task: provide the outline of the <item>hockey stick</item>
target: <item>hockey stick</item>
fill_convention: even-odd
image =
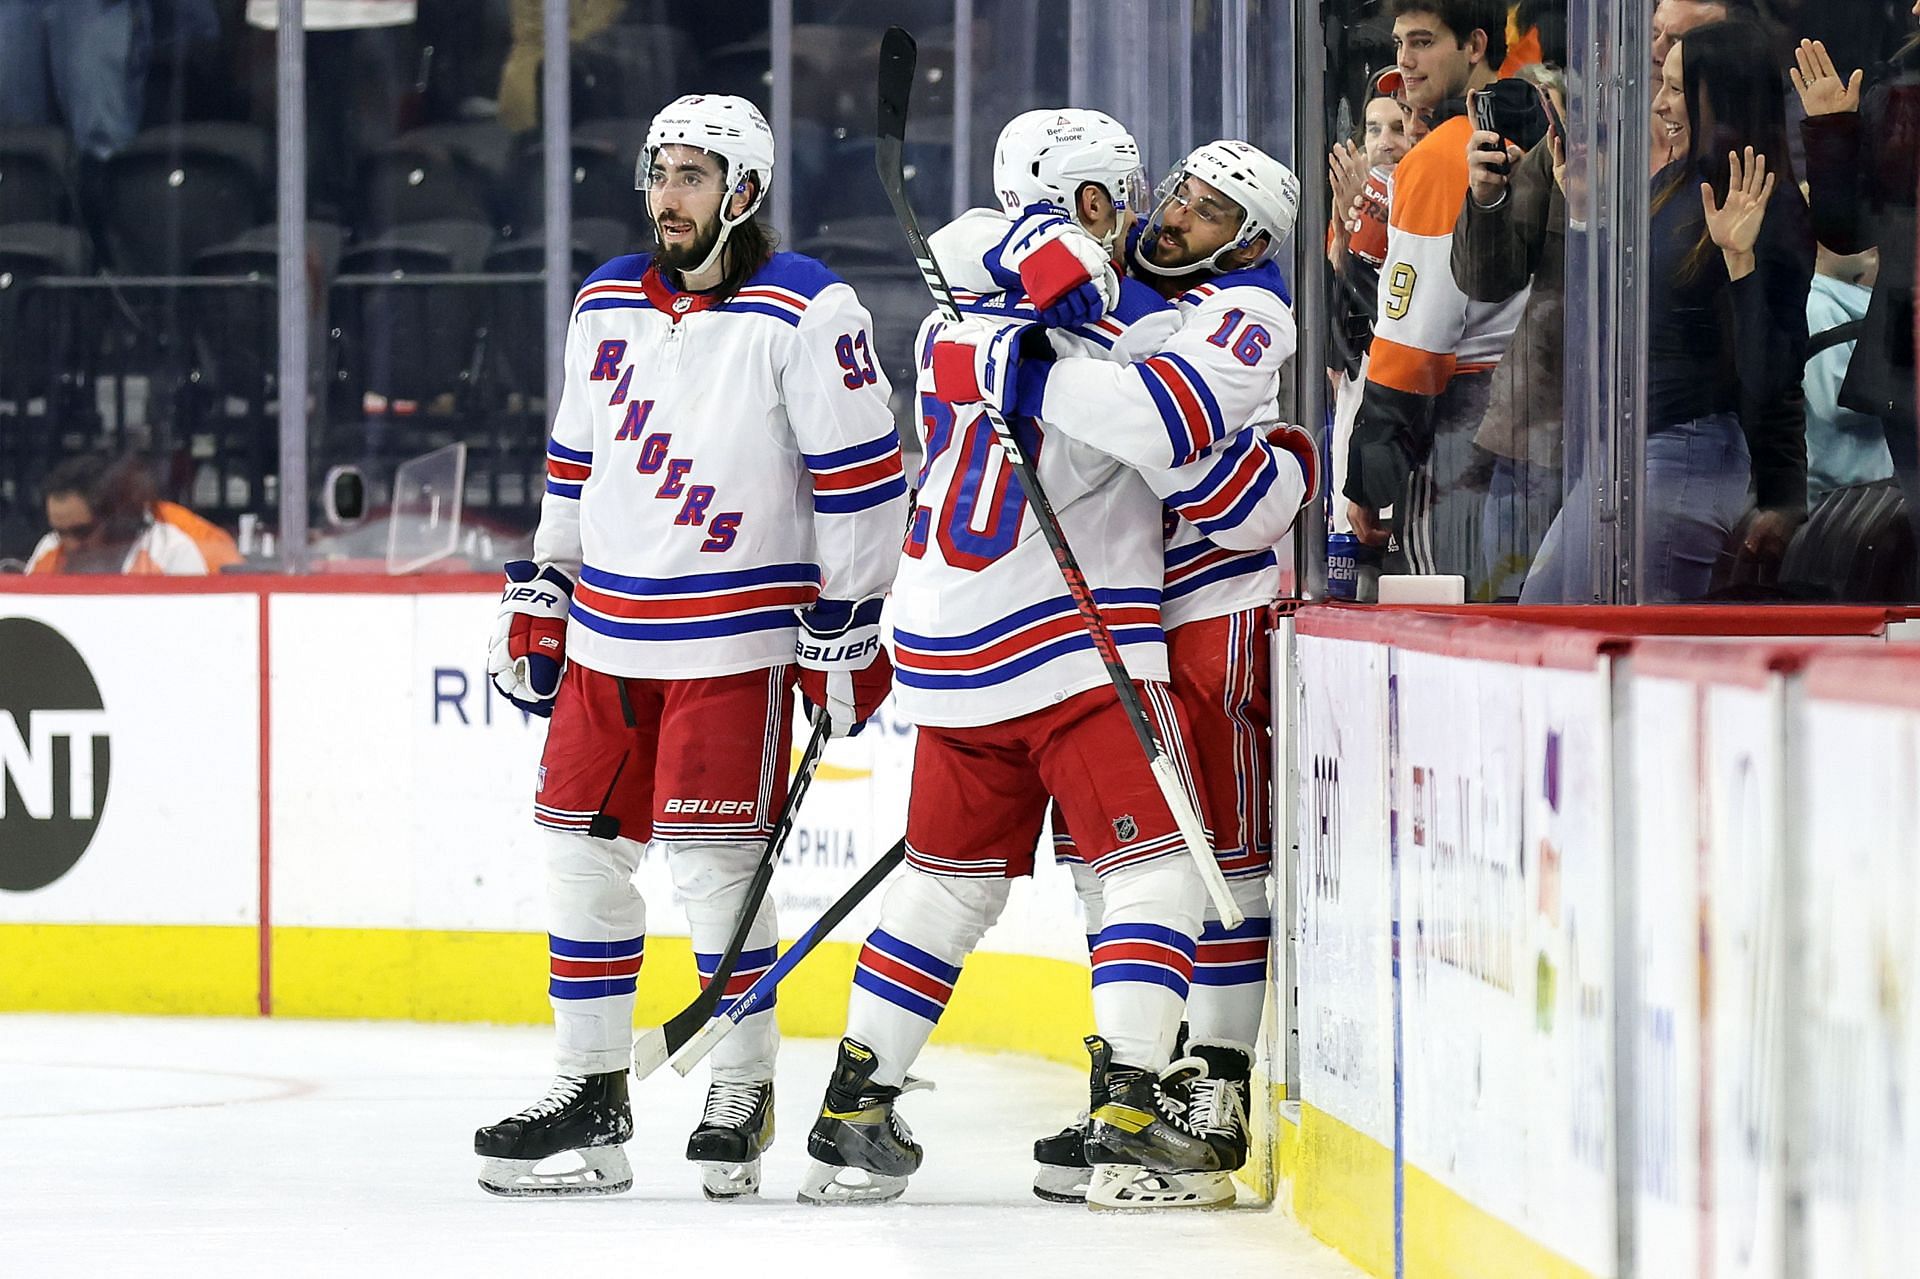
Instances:
[[[633,1070],[637,1079],[645,1079],[696,1034],[713,1015],[734,972],[761,903],[768,890],[775,865],[813,777],[830,734],[830,719],[824,709],[815,712],[812,734],[779,811],[734,930],[714,974],[693,1001],[664,1024],[641,1032],[634,1043]]]
[[[772,997],[779,983],[864,899],[905,859],[905,839],[900,840],[863,874],[785,953],[722,1014],[712,1019],[674,1054],[670,1065],[684,1077],[740,1022]]]
[[[1152,724],[1105,621],[1030,461],[1002,414],[991,404],[982,404],[996,438],[1015,473],[1045,539],[1053,553],[1074,604],[1113,685],[1149,765],[1224,926],[1235,928],[1244,920],[1209,845],[1204,826]],[[962,321],[953,294],[925,241],[904,191],[903,147],[908,105],[917,59],[916,44],[908,32],[898,26],[888,28],[882,41],[878,79],[877,167],[881,181],[942,319],[955,326]]]

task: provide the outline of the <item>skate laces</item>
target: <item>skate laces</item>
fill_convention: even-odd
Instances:
[[[509,1121],[530,1121],[548,1118],[558,1113],[579,1098],[587,1081],[582,1076],[562,1075],[557,1077],[544,1098],[511,1117]]]
[[[1240,1132],[1245,1130],[1248,1120],[1244,1097],[1236,1081],[1225,1078],[1208,1076],[1194,1080],[1191,1086],[1192,1121],[1199,1127],[1211,1131]]]
[[[763,1095],[764,1084],[715,1081],[710,1085],[701,1125],[729,1128],[742,1128],[747,1124]]]

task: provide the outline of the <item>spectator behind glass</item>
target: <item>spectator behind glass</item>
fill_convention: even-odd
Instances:
[[[1646,462],[1637,497],[1642,538],[1638,576],[1643,603],[1704,598],[1732,530],[1746,512],[1750,484],[1759,510],[1748,530],[1745,551],[1763,559],[1777,558],[1806,503],[1806,455],[1801,373],[1807,350],[1806,307],[1815,256],[1806,212],[1787,161],[1784,85],[1768,61],[1765,36],[1754,23],[1734,21],[1694,29],[1670,51],[1654,108],[1681,158],[1654,176],[1649,261],[1649,402]],[[1523,603],[1567,601],[1592,541],[1591,503],[1572,502],[1556,518],[1523,591]],[[1587,491],[1584,475],[1570,491]]]
[[[541,0],[513,0],[511,14],[512,46],[501,71],[498,94],[500,123],[517,133],[537,126],[540,118],[539,70],[542,62],[544,32]],[[569,39],[572,44],[581,44],[614,24],[626,7],[629,0],[569,0]]]
[[[1451,266],[1455,281],[1471,299],[1496,304],[1527,290],[1523,318],[1495,372],[1487,413],[1474,439],[1493,459],[1482,523],[1482,552],[1492,600],[1518,599],[1527,571],[1561,505],[1564,461],[1564,261],[1568,214],[1563,188],[1566,163],[1564,140],[1550,132],[1526,154],[1490,132],[1475,130],[1468,143],[1469,194],[1454,230]],[[1565,118],[1564,78],[1557,68],[1535,65],[1521,74],[1547,96],[1561,119]]]
[[[1870,86],[1859,69],[1843,79],[1819,42],[1802,42],[1791,74],[1807,116],[1801,128],[1806,148],[1813,230],[1819,242],[1840,255],[1879,248],[1880,275],[1838,400],[1841,405],[1879,418],[1916,534],[1920,537],[1920,426],[1916,425],[1914,338],[1915,194],[1920,152],[1920,36],[1901,47],[1888,64],[1876,69]]]
[[[1807,308],[1811,353],[1805,373],[1809,500],[1811,506],[1833,489],[1886,480],[1895,474],[1880,420],[1840,405],[1841,387],[1871,300],[1878,270],[1877,251],[1841,257],[1818,245],[1816,272]]]
[[[1331,455],[1336,493],[1343,483],[1352,426],[1360,404],[1378,299],[1378,274],[1386,249],[1391,174],[1411,147],[1406,131],[1407,112],[1397,98],[1403,87],[1400,69],[1389,66],[1374,77],[1358,143],[1364,145],[1364,155],[1354,141],[1336,145],[1328,160],[1334,214],[1329,229],[1329,260],[1336,276],[1329,333],[1329,372],[1334,398]],[[1344,502],[1331,504],[1332,530],[1337,533],[1352,532]]]
[[[1731,15],[1731,5],[1725,0],[1657,0],[1652,16],[1651,81],[1656,97],[1659,92],[1664,67],[1673,47],[1686,32],[1708,24],[1727,20]],[[1651,124],[1650,172],[1658,172],[1679,157],[1673,138],[1656,113]]]
[[[139,129],[144,104],[152,17],[150,0],[0,0],[0,126],[64,124],[78,153],[103,160],[123,148]]]
[[[307,0],[304,16],[307,87],[307,140],[309,216],[318,221],[348,224],[356,211],[359,159],[396,138],[405,125],[406,98],[416,80],[417,0]],[[247,25],[270,33],[278,28],[278,0],[247,0]],[[276,112],[274,77],[262,76],[256,86],[255,117],[270,122]],[[273,65],[270,49],[261,50],[264,65]]]
[[[1504,60],[1506,8],[1495,0],[1394,0],[1394,41],[1410,107],[1434,111],[1432,130],[1412,148],[1395,173],[1389,217],[1389,236],[1367,378],[1351,440],[1343,490],[1355,535],[1368,545],[1386,545],[1386,571],[1461,576],[1470,599],[1482,598],[1486,584],[1479,543],[1486,466],[1471,437],[1485,416],[1493,370],[1520,319],[1520,303],[1490,307],[1467,298],[1454,283],[1449,266],[1453,228],[1469,186],[1464,148],[1473,128],[1465,116],[1464,94],[1494,82],[1494,68]],[[1379,515],[1388,506],[1394,511],[1391,530]]]
[[[156,500],[153,478],[140,458],[88,454],[71,457],[56,467],[41,487],[50,531],[34,549],[25,571],[30,574],[206,575],[240,559],[231,536],[177,504]]]

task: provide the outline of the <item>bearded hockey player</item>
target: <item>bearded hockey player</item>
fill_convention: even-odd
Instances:
[[[1230,1173],[1246,1156],[1245,1108],[1264,992],[1271,923],[1265,888],[1272,850],[1269,679],[1270,606],[1281,586],[1274,548],[1318,483],[1318,454],[1309,432],[1267,423],[1276,407],[1279,369],[1294,348],[1290,301],[1273,257],[1293,226],[1299,185],[1286,168],[1245,143],[1222,141],[1196,149],[1167,180],[1147,225],[1128,236],[1132,272],[1174,302],[1181,320],[1179,337],[1141,366],[1119,396],[1056,405],[1062,431],[1097,431],[1127,410],[1172,427],[1164,402],[1186,387],[1214,396],[1253,422],[1173,472],[1144,472],[1167,503],[1169,518],[1163,608],[1175,696],[1192,722],[1190,748],[1197,763],[1221,864],[1246,920],[1229,932],[1210,913],[1198,942],[1188,1006],[1192,1054],[1208,1068],[1192,1082],[1192,1120],[1220,1150],[1222,1171],[1190,1176],[1106,1175],[1101,1197],[1132,1206],[1210,1206],[1233,1199]],[[1028,216],[985,251],[955,251],[957,260],[979,257],[988,268],[1025,247],[1088,233],[1111,245],[1115,234],[1085,200],[1087,174],[1053,148],[1031,146],[1000,168],[1014,176],[996,181],[1004,194],[1026,175],[1051,177],[1050,218]],[[1081,1200],[1092,1177],[1085,1146],[1092,1127],[1084,1122],[1036,1143],[1036,1195],[1061,1202]],[[1071,864],[1087,911],[1090,945],[1098,945],[1102,920],[1100,880],[1086,869],[1061,814],[1055,812],[1055,853]],[[1059,213],[1062,193],[1082,191],[1071,221]],[[1078,360],[1062,359],[1051,372],[1074,374]],[[1074,287],[1070,274],[1054,287]]]
[[[906,494],[885,380],[874,360],[869,318],[850,287],[813,259],[774,251],[755,215],[774,173],[773,137],[758,110],[740,97],[685,96],[654,118],[637,169],[659,248],[613,260],[590,276],[575,302],[534,560],[510,563],[489,665],[496,688],[526,710],[552,717],[533,805],[547,859],[551,997],[558,1035],[558,1077],[544,1100],[475,1134],[483,1187],[500,1195],[616,1193],[632,1183],[622,1145],[633,1132],[626,1087],[635,988],[646,934],[645,903],[630,881],[648,840],[662,851],[687,909],[696,963],[710,974],[735,925],[787,777],[793,682],[839,735],[856,731],[885,695],[891,672],[878,638],[878,607],[897,560]],[[771,1128],[776,1031],[770,1002],[716,1048],[705,1110],[687,1148],[712,1198],[754,1193]],[[734,979],[742,990],[774,961],[778,935],[771,899],[761,903]]]
[[[1063,586],[976,404],[980,367],[970,347],[945,345],[933,320],[921,335],[930,460],[895,599],[901,706],[923,723],[909,821],[910,876],[893,890],[861,957],[840,1066],[808,1147],[816,1162],[801,1197],[826,1203],[895,1197],[921,1155],[891,1107],[936,1020],[966,955],[1005,902],[1006,876],[1028,871],[1049,790],[1094,833],[1089,860],[1116,902],[1095,952],[1095,1092],[1109,1099],[1112,1156],[1127,1183],[1145,1166],[1164,1171],[1217,1168],[1218,1154],[1185,1118],[1184,1081],[1204,1068],[1199,1061],[1167,1062],[1191,967],[1197,910],[1170,817],[1155,794]],[[1095,111],[1033,112],[1010,123],[996,152],[995,183],[1009,215],[977,210],[934,238],[944,268],[963,279],[985,270],[994,297],[961,294],[962,310],[997,321],[994,334],[1009,347],[1032,316],[1052,323],[1054,350],[1126,361],[1159,349],[1174,338],[1178,317],[1147,288],[1113,279],[1106,249],[1080,235],[1021,237],[1081,203],[1093,234],[1112,246],[1140,192],[1137,147],[1117,123]],[[1134,674],[1148,677],[1147,699],[1177,755],[1186,727],[1159,679],[1164,655],[1155,617],[1162,550],[1157,488],[1180,489],[1172,452],[1135,472],[1028,421],[1042,479]],[[949,815],[970,814],[977,833],[934,820],[944,806],[936,781],[963,792]],[[1168,439],[1160,422],[1139,422],[1141,455]]]

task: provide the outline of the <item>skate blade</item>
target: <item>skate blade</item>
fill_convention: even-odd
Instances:
[[[1086,1201],[1092,1170],[1087,1166],[1073,1167],[1042,1164],[1038,1166],[1033,1183],[1033,1193],[1045,1202],[1078,1205]]]
[[[496,1196],[513,1197],[611,1195],[629,1190],[633,1179],[630,1163],[621,1147],[613,1146],[562,1152],[543,1160],[483,1158],[479,1181],[481,1188]],[[569,1166],[568,1159],[577,1158],[578,1166]]]
[[[904,1192],[909,1178],[873,1173],[863,1169],[829,1165],[813,1159],[808,1169],[797,1196],[799,1202],[823,1206],[885,1202],[899,1198]]]
[[[720,1161],[697,1161],[702,1173],[702,1190],[708,1200],[720,1201],[757,1195],[760,1185],[760,1160],[756,1158],[743,1164]]]
[[[1231,1207],[1237,1198],[1231,1174],[1216,1172],[1175,1173],[1154,1172],[1135,1165],[1108,1165],[1094,1166],[1086,1195],[1088,1208],[1098,1211],[1119,1211],[1161,1209],[1219,1209]]]

